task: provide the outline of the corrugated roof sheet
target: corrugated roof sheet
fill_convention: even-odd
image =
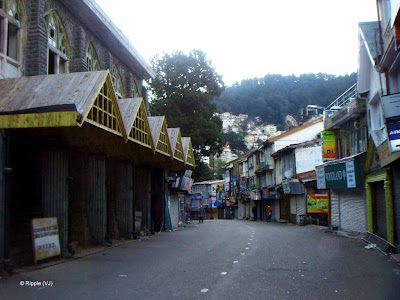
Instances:
[[[67,111],[76,110],[79,114],[84,115],[88,112],[95,98],[100,91],[108,75],[108,71],[98,71],[96,72],[85,72],[51,75],[46,75],[5,79],[0,80],[0,114],[24,113],[33,112],[42,112]]]

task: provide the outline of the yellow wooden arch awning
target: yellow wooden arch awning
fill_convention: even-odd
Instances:
[[[168,135],[166,121],[164,116],[154,116],[152,117],[148,117],[149,124],[155,147],[155,151],[166,156],[171,157],[172,157],[172,153],[170,140]]]
[[[126,132],[127,139],[150,149],[154,151],[154,144],[147,115],[146,109],[142,98],[129,98],[127,99],[121,99],[117,100],[122,116],[124,125]]]
[[[94,72],[83,72],[75,73],[14,78],[0,80],[0,128],[34,128],[57,127],[70,127],[81,126],[85,121],[115,134],[125,137],[126,135],[121,115],[118,107],[109,72],[104,70]]]
[[[180,128],[168,128],[167,130],[171,143],[171,148],[173,152],[173,158],[184,163],[185,163],[184,153],[183,150],[181,137]]]
[[[191,139],[190,137],[182,137],[182,144],[185,160],[186,164],[191,166],[193,167],[195,166],[195,162],[193,150],[192,146]]]

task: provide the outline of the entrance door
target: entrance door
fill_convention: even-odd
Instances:
[[[284,195],[280,200],[280,217],[281,219],[289,221],[290,219],[290,201],[288,196]]]

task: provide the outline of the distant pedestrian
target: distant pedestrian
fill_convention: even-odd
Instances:
[[[270,205],[268,205],[266,210],[267,216],[267,222],[270,222],[272,217],[272,209]]]
[[[200,223],[204,223],[204,219],[205,211],[203,207],[201,205],[199,208],[199,223],[202,222]]]

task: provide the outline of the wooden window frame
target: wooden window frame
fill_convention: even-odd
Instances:
[[[22,75],[21,69],[22,61],[22,41],[23,30],[21,25],[22,19],[22,14],[20,5],[19,1],[13,1],[17,6],[18,13],[20,14],[19,20],[14,17],[6,12],[6,1],[3,1],[3,6],[0,10],[0,67],[0,78],[7,77],[9,76],[6,73],[6,64],[10,64],[16,68],[18,77]],[[16,59],[8,55],[8,33],[10,24],[16,27],[17,31],[16,35]]]
[[[55,10],[49,10],[44,16],[48,42],[47,43],[48,48],[47,51],[47,74],[54,74],[69,73],[69,60],[68,58],[70,50],[69,43],[67,36],[66,31],[61,20],[59,16]],[[50,54],[51,52],[54,56],[54,72],[49,72],[51,55]],[[50,31],[51,29],[50,22],[52,20],[54,24],[54,38],[50,36]],[[62,65],[64,69],[64,72],[60,72]],[[64,64],[60,63],[64,60]],[[65,45],[62,45],[64,41]]]

